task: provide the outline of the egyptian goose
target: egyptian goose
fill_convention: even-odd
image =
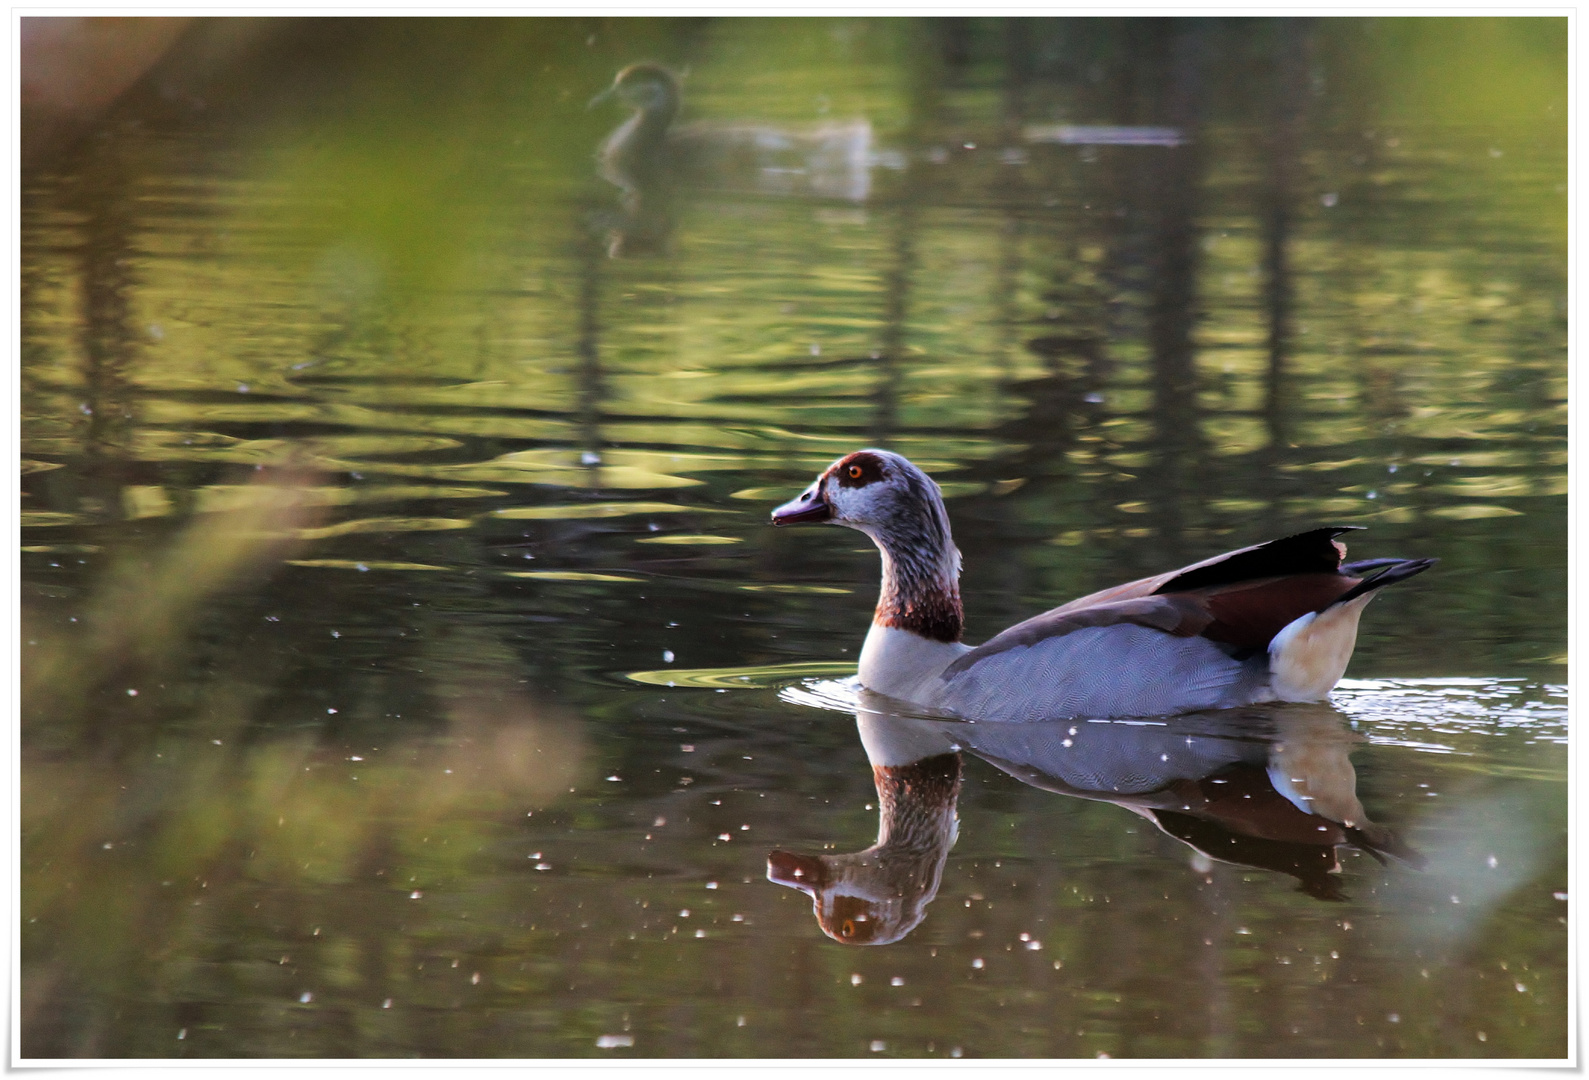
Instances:
[[[803,494],[772,512],[773,525],[831,521],[870,535],[882,554],[882,586],[874,617],[860,655],[859,678],[864,687],[906,702],[982,721],[1161,715],[1274,701],[1322,701],[1342,676],[1353,650],[1360,612],[1379,588],[1422,572],[1436,560],[1384,558],[1342,564],[1346,547],[1332,538],[1354,527],[1324,527],[1217,556],[1184,568],[1095,592],[1015,625],[975,648],[962,642],[963,614],[958,582],[961,561],[937,485],[901,455],[865,448],[832,463]]]

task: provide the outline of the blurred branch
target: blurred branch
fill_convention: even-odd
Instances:
[[[37,642],[23,671],[24,698],[36,710],[47,701],[56,706],[81,696],[125,667],[154,665],[178,648],[208,598],[271,569],[303,543],[298,534],[324,512],[309,490],[313,478],[302,468],[261,471],[238,508],[199,516],[155,559],[129,558],[116,565],[86,607],[83,633],[74,640],[30,626],[27,631]],[[24,626],[31,621],[24,607]]]

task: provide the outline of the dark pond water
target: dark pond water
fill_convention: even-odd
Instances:
[[[202,23],[73,149],[28,167],[21,193],[21,1054],[30,1057],[1562,1057],[1568,1052],[1566,582],[1566,85],[1565,20],[1416,21],[576,20]],[[1133,722],[979,725],[890,715],[849,679],[876,592],[876,554],[857,533],[769,528],[766,515],[839,454],[868,444],[904,452],[940,480],[964,557],[969,641],[1096,588],[1317,524],[1359,525],[1352,556],[1438,556],[1439,566],[1369,608],[1351,669],[1329,703]],[[586,108],[622,66],[649,58],[689,72],[668,139],[631,138],[598,173],[595,150],[627,114],[619,95]]]

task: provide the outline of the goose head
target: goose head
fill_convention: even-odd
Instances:
[[[775,526],[818,522],[838,524],[861,531],[874,538],[894,538],[902,542],[914,539],[929,547],[952,547],[947,516],[938,487],[925,472],[900,455],[881,449],[860,449],[829,465],[799,497],[773,510],[771,520]]]
[[[921,469],[900,455],[872,447],[848,454],[827,467],[801,495],[771,512],[774,526],[808,523],[833,523],[868,534],[882,553],[882,588],[873,623],[908,630],[939,641],[959,641],[963,620],[958,584],[962,558],[952,539],[948,518],[938,486]]]

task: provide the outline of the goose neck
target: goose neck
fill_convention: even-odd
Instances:
[[[958,584],[959,553],[947,536],[928,538],[918,534],[901,540],[880,532],[873,536],[881,552],[882,582],[878,603],[874,615],[874,624],[908,631],[930,640],[950,643],[959,642],[963,633],[964,615]]]

